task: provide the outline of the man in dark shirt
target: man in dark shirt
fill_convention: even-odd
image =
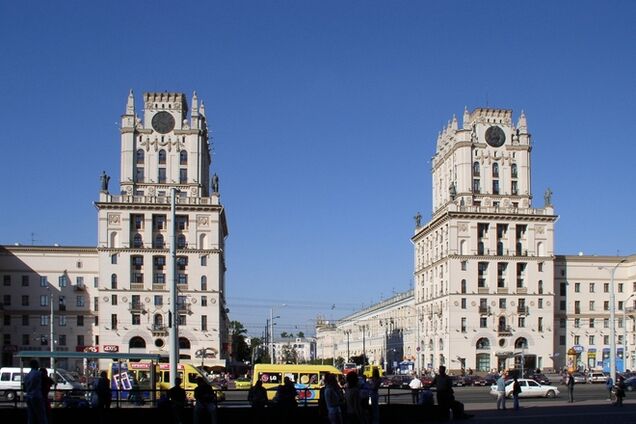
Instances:
[[[454,399],[451,377],[446,374],[446,366],[440,366],[438,374],[435,377],[432,383],[436,388],[437,392],[437,402],[441,411],[443,419],[448,419],[448,415],[451,404]]]
[[[184,420],[184,409],[187,403],[186,392],[181,386],[181,378],[177,377],[175,380],[175,385],[168,390],[168,397],[172,410],[173,415],[174,423],[181,424]]]

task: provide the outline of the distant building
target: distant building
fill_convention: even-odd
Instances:
[[[52,295],[54,323],[53,331],[55,350],[168,353],[169,295],[170,276],[168,250],[170,243],[175,243],[177,252],[175,277],[178,285],[177,301],[179,330],[179,355],[184,362],[202,356],[206,365],[224,364],[228,349],[228,321],[225,297],[225,239],[228,234],[225,211],[220,201],[217,176],[210,178],[211,156],[204,105],[193,95],[190,115],[185,96],[180,93],[144,93],[143,118],[136,116],[135,99],[131,91],[121,121],[121,153],[119,191],[114,195],[109,188],[109,177],[102,175],[99,199],[95,203],[98,213],[98,243],[96,247],[39,247],[5,246],[0,253],[0,271],[2,275],[3,365],[14,364],[13,353],[19,349],[49,350],[49,303]],[[175,224],[176,237],[171,241],[171,189],[178,189]],[[68,364],[71,369],[80,364]]]
[[[291,362],[285,359],[294,358],[296,363],[305,363],[316,359],[316,340],[312,338],[289,337],[291,338],[275,338],[273,345],[275,362],[280,363]]]
[[[514,125],[511,110],[480,108],[464,112],[461,128],[455,116],[439,135],[431,165],[433,208],[431,219],[424,224],[418,213],[413,234],[415,287],[410,299],[402,299],[406,308],[379,303],[342,319],[326,328],[317,327],[319,355],[331,349],[343,358],[341,346],[348,344],[350,353],[360,354],[361,334],[366,334],[365,349],[370,362],[383,363],[381,346],[391,339],[386,335],[378,337],[380,324],[403,319],[397,360],[409,360],[415,356],[418,370],[435,369],[442,364],[455,373],[470,369],[483,372],[515,367],[534,368],[584,368],[607,369],[610,347],[610,271],[615,268],[617,366],[619,370],[636,367],[634,319],[636,284],[636,257],[561,256],[554,253],[554,225],[557,219],[549,189],[544,193],[542,206],[534,206],[531,188],[531,138],[524,113]]]

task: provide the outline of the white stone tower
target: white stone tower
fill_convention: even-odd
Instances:
[[[532,145],[523,111],[516,126],[512,122],[512,110],[479,108],[471,112],[465,109],[461,129],[455,116],[438,136],[436,151],[432,161],[433,212],[431,220],[422,226],[418,216],[414,237],[415,298],[422,331],[420,346],[422,363],[435,368],[441,364],[456,370],[469,368],[482,371],[520,366],[523,358],[526,367],[543,367],[553,352],[553,228],[556,218],[551,203],[551,193],[546,193],[544,208],[532,207],[530,156]]]
[[[131,90],[121,122],[121,157],[120,194],[111,194],[108,188],[108,177],[102,175],[102,187],[97,204],[98,214],[99,295],[96,300],[99,313],[99,344],[115,351],[136,351],[168,354],[167,331],[169,304],[169,286],[167,266],[170,210],[170,189],[179,189],[176,213],[176,234],[180,356],[184,360],[201,361],[201,353],[207,365],[221,364],[227,356],[228,321],[225,300],[225,270],[224,243],[228,233],[224,209],[221,204],[216,174],[210,182],[210,144],[203,102],[199,102],[195,93],[192,98],[192,111],[189,117],[185,95],[178,93],[144,93],[143,120],[136,116],[135,99]]]

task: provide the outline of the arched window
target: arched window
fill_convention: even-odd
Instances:
[[[461,240],[463,241],[460,241],[460,250],[459,254],[462,255],[466,254],[466,240]]]
[[[155,314],[153,320],[153,322],[156,330],[163,326],[163,315],[161,314]]]
[[[161,164],[166,164],[166,154],[165,150],[161,149],[158,153],[158,163]]]
[[[517,349],[521,349],[529,347],[528,346],[527,338],[521,337],[517,339],[516,338],[514,345],[516,350]]]
[[[116,231],[112,231],[110,237],[110,246],[108,247],[115,248],[119,247],[118,244],[118,234]]]
[[[139,164],[144,164],[144,152],[142,149],[138,149],[136,152],[136,163]]]
[[[137,336],[130,338],[129,344],[129,348],[145,348],[146,344],[145,340],[141,337]]]
[[[488,338],[481,338],[477,341],[476,345],[476,349],[489,349],[490,347],[490,342]]]
[[[503,242],[499,241],[498,243],[497,241],[497,255],[502,256],[504,253],[504,246]]]
[[[543,282],[544,281],[540,280],[538,282],[538,294],[543,294]]]
[[[199,238],[199,249],[205,249],[207,248],[206,244],[207,239],[206,234],[201,234]]]
[[[203,291],[207,291],[207,276],[203,275],[202,277],[201,275],[201,290]]]
[[[184,249],[186,246],[186,239],[185,235],[181,234],[180,233],[177,237],[177,248],[180,249]]]
[[[440,338],[439,341],[439,349],[440,351],[444,349],[444,342],[442,338]]]
[[[158,234],[155,236],[154,243],[154,248],[164,248],[164,237],[162,234]]]
[[[111,289],[117,289],[117,274],[113,273],[111,276]]]
[[[537,245],[537,255],[540,256],[544,256],[544,246],[543,242],[538,242]]]
[[[511,167],[511,177],[513,178],[517,178],[518,174],[517,164],[512,164]]]
[[[181,150],[180,153],[180,165],[187,165],[188,161],[188,155],[187,151],[183,150]]]
[[[136,233],[133,238],[133,247],[135,248],[139,248],[143,247],[143,243],[141,234],[140,233]]]
[[[465,279],[462,279],[461,282],[461,293],[463,294],[467,293],[467,283]]]
[[[499,176],[499,168],[498,163],[493,163],[492,168],[492,173],[493,178],[498,178]]]
[[[479,176],[480,174],[480,166],[478,162],[474,162],[473,165],[473,176]]]
[[[501,316],[498,320],[498,327],[499,331],[506,331],[507,329],[506,317],[505,316]]]
[[[187,338],[183,337],[179,337],[179,348],[182,349],[190,349],[191,345],[190,346],[190,342]]]

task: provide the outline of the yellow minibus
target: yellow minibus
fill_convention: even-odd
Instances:
[[[253,369],[252,382],[253,386],[258,380],[262,381],[264,387],[267,391],[269,400],[273,399],[276,393],[276,388],[283,383],[284,377],[289,377],[296,387],[298,395],[298,399],[301,403],[306,402],[316,402],[319,397],[319,389],[326,373],[336,374],[337,375],[342,374],[337,368],[327,365],[303,365],[281,364],[256,364]]]

